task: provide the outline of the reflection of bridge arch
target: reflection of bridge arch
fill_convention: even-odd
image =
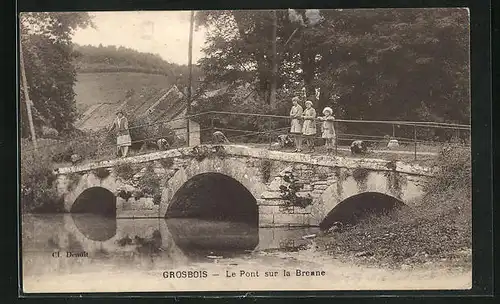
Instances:
[[[87,236],[89,232],[81,231],[81,227],[76,223],[75,216],[67,214],[64,218],[64,234],[67,238],[71,237],[73,241],[79,244],[78,248],[87,252],[91,255],[99,251],[120,252],[127,250],[119,246],[117,241],[126,236],[133,238],[137,236],[148,239],[151,235],[151,231],[158,230],[161,235],[161,246],[163,254],[170,258],[168,263],[180,264],[185,263],[187,259],[182,251],[176,244],[173,237],[166,224],[164,219],[155,219],[153,225],[152,221],[148,221],[149,223],[143,227],[138,227],[134,224],[134,220],[117,219],[108,219],[116,221],[116,229],[115,234],[108,239],[103,241],[97,240],[93,240]],[[62,249],[71,250],[67,244],[71,243],[62,239],[60,243]]]
[[[221,252],[237,252],[250,251],[256,248],[259,243],[259,226],[240,222],[218,221],[207,221],[196,219],[168,218],[165,221],[174,241],[180,249],[187,253],[196,254],[200,253]]]
[[[248,166],[248,160],[229,158],[224,159],[216,158],[209,158],[199,162],[192,162],[184,168],[181,168],[167,181],[160,206],[160,214],[167,217],[167,209],[170,214],[170,205],[174,205],[176,197],[174,196],[187,192],[186,188],[192,187],[188,181],[194,181],[199,182],[205,185],[211,184],[219,188],[220,194],[230,193],[230,196],[236,195],[243,195],[249,201],[253,201],[254,206],[244,209],[248,212],[256,212],[258,222],[258,207],[255,198],[259,198],[266,189],[266,185],[261,181],[259,169],[254,166]],[[210,180],[220,180],[227,188],[221,187],[214,183],[210,183]],[[210,192],[210,197],[218,194],[215,192]],[[208,193],[209,189],[205,188],[205,193]],[[237,201],[242,199],[240,196]]]
[[[333,208],[321,222],[319,225],[322,230],[328,229],[334,222],[341,222],[344,224],[355,224],[360,220],[370,215],[377,215],[386,213],[406,206],[402,201],[392,196],[383,193],[375,192],[365,192],[363,193],[357,194],[345,199]]]
[[[168,227],[165,219],[161,219],[159,223],[160,227],[160,231],[162,238],[162,243],[161,247],[163,252],[169,260],[171,268],[175,268],[179,265],[183,265],[187,263],[188,259],[187,257],[175,242],[174,238]]]
[[[116,250],[117,246],[116,240],[120,238],[119,228],[116,219],[108,218],[104,220],[110,221],[114,221],[116,226],[114,233],[110,233],[106,232],[108,236],[112,234],[112,236],[104,240],[99,240],[99,238],[93,237],[97,240],[94,240],[88,237],[94,235],[100,233],[95,231],[89,233],[89,231],[82,230],[82,225],[76,223],[74,216],[70,215],[64,217],[64,227],[66,232],[70,233],[74,236],[76,241],[80,243],[83,249],[84,250],[90,253],[99,251],[101,250],[112,251]],[[79,215],[74,215],[77,217]]]

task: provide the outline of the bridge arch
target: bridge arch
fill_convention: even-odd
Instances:
[[[112,192],[105,188],[97,186],[87,188],[80,193],[71,206],[70,211],[72,213],[88,213],[97,214],[109,217],[116,217],[116,196]]]
[[[82,194],[88,195],[89,191],[94,191],[98,188],[106,190],[110,193],[113,193],[116,198],[116,190],[127,185],[120,179],[115,178],[112,173],[110,177],[103,179],[99,178],[92,172],[85,172],[77,179],[73,181],[72,180],[69,175],[60,175],[58,178],[58,191],[63,194],[65,209],[68,212],[73,212],[73,207]],[[116,199],[114,205],[116,209]],[[72,174],[78,174],[77,172]],[[105,192],[101,192],[101,194]]]
[[[244,222],[252,224],[258,224],[258,208],[256,199],[246,187],[232,177],[221,173],[213,172],[208,172],[196,175],[192,177],[178,189],[172,198],[167,208],[165,215],[168,218],[195,218],[208,220],[229,221]]]
[[[416,178],[408,175],[388,177],[388,174],[401,174],[397,173],[380,171],[372,171],[368,172],[362,181],[353,177],[352,171],[346,171],[345,178],[340,178],[335,182],[328,186],[324,191],[313,203],[311,210],[311,215],[312,223],[318,225],[322,222],[337,205],[349,198],[354,197],[360,199],[366,199],[370,193],[378,193],[385,196],[376,198],[375,201],[380,201],[384,198],[389,200],[389,196],[409,206],[414,206],[418,200],[423,194],[423,190],[421,184],[421,178]],[[393,185],[395,178],[399,178],[397,188]],[[364,193],[368,193],[361,196],[356,196]]]
[[[364,192],[346,198],[334,207],[319,224],[320,229],[325,230],[331,227],[333,223],[338,222],[352,225],[366,217],[372,215],[379,215],[406,207],[406,205],[401,200],[390,195],[378,192]]]
[[[178,169],[176,173],[167,181],[162,194],[162,199],[160,205],[160,214],[165,218],[171,204],[175,204],[181,194],[186,193],[187,190],[183,190],[180,188],[192,187],[188,181],[195,181],[207,186],[211,181],[218,180],[228,188],[219,187],[223,193],[229,191],[230,195],[220,197],[230,197],[239,194],[246,198],[247,202],[245,211],[249,212],[254,210],[258,216],[258,209],[257,200],[266,189],[266,185],[261,181],[261,174],[256,166],[249,165],[249,159],[231,158],[207,158],[200,162],[193,160],[187,166]],[[211,193],[207,196],[213,196],[217,193]],[[177,193],[177,198],[174,197]],[[208,191],[209,189],[203,190]]]

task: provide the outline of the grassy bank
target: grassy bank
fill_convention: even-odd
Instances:
[[[434,261],[446,261],[453,260],[463,262],[463,265],[470,265],[470,251],[472,244],[472,224],[471,203],[472,199],[470,151],[457,149],[440,154],[434,164],[441,167],[441,172],[425,184],[425,194],[416,207],[403,211],[399,211],[387,216],[369,218],[355,226],[340,232],[334,232],[318,239],[318,243],[321,247],[335,255],[351,256],[358,257],[360,261],[380,263],[389,266],[396,266]]]

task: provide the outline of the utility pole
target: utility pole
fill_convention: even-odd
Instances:
[[[191,11],[191,12],[189,38],[188,65],[189,72],[188,79],[188,89],[186,117],[187,116],[189,117],[186,119],[187,129],[187,141],[188,147],[190,144],[190,120],[189,116],[191,113],[192,86],[192,50],[193,40],[194,18],[194,11]]]
[[[277,79],[278,66],[277,65],[277,19],[276,10],[272,10],[272,21],[272,46],[271,50],[272,54],[272,71],[270,91],[270,97],[269,101],[270,105],[274,105],[276,102]]]
[[[33,141],[35,151],[37,151],[37,143],[33,121],[31,108],[32,102],[29,97],[28,86],[25,69],[24,62],[22,47],[22,43],[21,40],[19,44],[20,64],[20,69],[22,80],[23,89],[27,111],[28,118],[32,141]]]

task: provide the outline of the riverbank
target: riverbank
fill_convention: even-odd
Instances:
[[[362,221],[355,226],[324,234],[315,239],[315,244],[333,256],[342,256],[347,261],[355,260],[364,264],[374,263],[382,267],[409,268],[414,265],[433,264],[437,263],[454,265],[461,267],[470,268],[472,261],[472,212],[471,208],[472,198],[470,153],[458,150],[450,150],[438,157],[436,164],[441,168],[440,172],[425,185],[425,194],[421,200],[415,204],[416,208],[399,210],[385,216],[368,218]]]

